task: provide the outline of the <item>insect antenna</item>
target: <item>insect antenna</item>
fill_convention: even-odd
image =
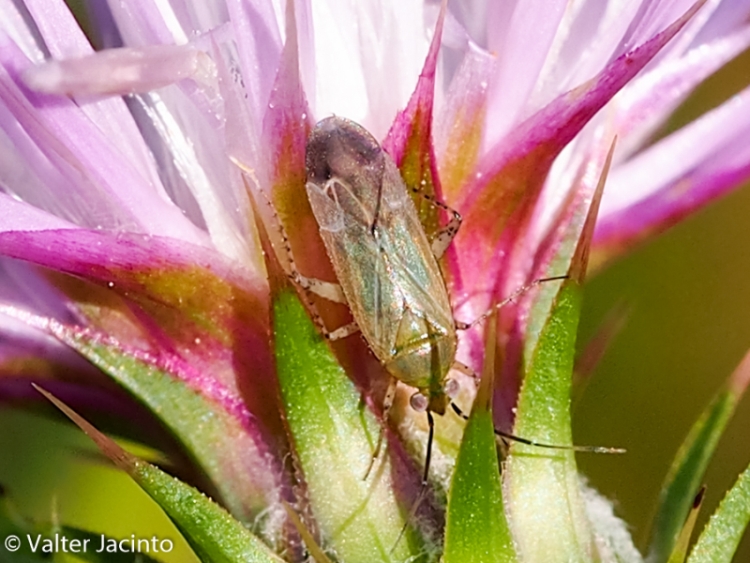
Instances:
[[[472,328],[492,315],[497,310],[514,301],[519,297],[535,287],[544,283],[567,280],[571,277],[565,273],[565,275],[553,276],[534,280],[529,283],[514,290],[509,296],[495,304],[477,318],[470,322],[466,322],[456,321],[456,330],[467,330]]]
[[[543,443],[513,435],[494,428],[494,433],[504,441],[512,441],[535,447],[559,450],[569,450],[588,453],[620,454],[627,453],[625,449],[613,447],[591,446],[559,445]],[[469,420],[469,416],[464,413],[453,401],[450,404],[456,414],[465,420]]]

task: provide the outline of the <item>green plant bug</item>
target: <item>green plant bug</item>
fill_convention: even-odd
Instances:
[[[334,283],[307,277],[298,271],[284,228],[279,224],[289,260],[290,277],[304,290],[349,307],[354,321],[332,331],[328,330],[319,316],[315,320],[326,338],[336,340],[361,332],[370,349],[392,378],[383,402],[383,418],[387,420],[399,381],[416,389],[410,400],[411,408],[426,413],[428,424],[427,446],[420,493],[412,509],[413,515],[427,488],[434,434],[434,413],[444,415],[449,404],[459,417],[468,418],[451,399],[458,390],[457,383],[447,377],[453,368],[476,379],[476,373],[455,359],[458,342],[457,331],[473,327],[504,305],[540,283],[565,280],[567,275],[536,280],[514,292],[471,323],[460,322],[455,319],[444,279],[438,261],[457,233],[461,223],[461,214],[431,197],[422,195],[451,216],[450,221],[429,241],[396,164],[368,131],[351,120],[334,116],[321,120],[310,133],[306,148],[306,193],[338,282]],[[623,451],[616,448],[543,444],[496,430],[500,438],[539,447],[605,453],[618,453]],[[371,461],[363,478],[367,478],[382,446],[383,434],[382,428]]]
[[[385,400],[384,413],[388,413],[397,381],[418,389],[409,402],[416,411],[426,411],[430,428],[425,473],[425,480],[429,466],[433,422],[431,413],[444,414],[449,402],[459,416],[465,416],[450,400],[456,386],[447,376],[453,368],[476,377],[468,367],[456,361],[457,331],[474,326],[495,310],[541,282],[564,280],[566,275],[537,280],[517,291],[471,323],[455,321],[444,279],[438,261],[458,231],[462,220],[459,213],[431,197],[423,196],[452,215],[450,221],[429,242],[396,164],[366,129],[350,120],[334,116],[320,121],[311,133],[306,146],[307,194],[323,240],[338,280],[338,284],[307,278],[293,268],[292,276],[302,287],[328,299],[347,304],[355,321],[331,332],[321,327],[328,338],[335,340],[360,331],[373,353],[393,378]],[[538,443],[497,431],[504,438],[542,447],[554,448],[563,447]],[[611,451],[611,448],[572,447],[585,451]]]
[[[319,317],[315,320],[326,337],[334,341],[360,331],[372,352],[392,377],[383,403],[383,418],[387,419],[399,381],[416,389],[410,400],[413,410],[426,412],[428,423],[427,449],[422,477],[422,492],[412,510],[416,509],[427,486],[434,433],[433,413],[444,415],[449,404],[459,417],[468,418],[450,399],[458,390],[457,383],[447,377],[453,368],[477,379],[472,370],[456,360],[457,331],[470,328],[510,301],[542,282],[564,280],[566,275],[537,280],[521,288],[469,324],[457,321],[454,317],[447,289],[438,261],[456,235],[461,223],[461,214],[431,197],[422,196],[450,214],[451,219],[430,241],[424,231],[411,198],[394,162],[367,130],[350,120],[334,116],[319,121],[309,136],[306,148],[307,195],[338,282],[334,283],[306,277],[298,271],[285,235],[292,279],[305,290],[349,307],[354,321],[330,332]],[[495,430],[501,438],[544,448],[613,453],[621,451],[615,448],[560,446],[540,443]],[[382,446],[382,430],[364,479],[368,476]]]
[[[359,330],[377,358],[394,378],[418,390],[411,401],[414,408],[444,415],[448,402],[445,386],[447,374],[454,365],[457,346],[456,325],[446,287],[433,247],[425,234],[395,163],[365,129],[351,121],[331,116],[317,124],[309,137],[306,154],[307,181],[306,191],[346,304],[351,310],[355,323],[329,334],[336,339]],[[436,238],[437,244],[445,248],[460,224],[460,216],[454,212],[453,220]],[[300,282],[312,291],[331,298],[331,288],[302,278]]]

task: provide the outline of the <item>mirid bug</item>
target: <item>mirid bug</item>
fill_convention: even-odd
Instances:
[[[428,423],[427,449],[422,477],[422,493],[427,486],[434,433],[433,413],[444,415],[449,402],[458,416],[467,418],[451,400],[455,386],[447,376],[453,368],[473,376],[471,370],[456,360],[457,330],[469,328],[509,301],[541,282],[563,280],[566,276],[538,280],[518,290],[470,324],[455,321],[444,279],[438,261],[458,231],[462,219],[457,212],[429,197],[431,202],[451,214],[450,222],[429,241],[395,163],[364,127],[344,118],[331,117],[318,122],[309,137],[306,149],[307,195],[339,284],[305,277],[297,269],[290,251],[291,277],[303,288],[330,300],[347,304],[355,321],[330,332],[318,317],[317,322],[327,338],[336,340],[361,331],[372,352],[392,377],[383,405],[383,413],[386,420],[399,381],[416,389],[410,400],[413,409],[426,412]],[[495,430],[503,438],[545,448],[614,453],[620,450],[612,448],[561,446],[540,443]],[[368,475],[381,447],[383,435],[382,430],[364,479]],[[413,509],[420,503],[421,493]]]
[[[347,303],[356,322],[328,335],[337,339],[359,329],[377,358],[394,378],[418,390],[411,401],[414,408],[443,415],[449,402],[444,388],[447,374],[454,364],[457,345],[456,326],[446,288],[437,260],[461,221],[456,212],[452,221],[436,238],[437,253],[428,240],[395,163],[364,128],[346,119],[332,117],[319,122],[309,138],[306,155],[307,179],[306,190],[326,248],[339,282],[338,286],[300,277],[300,282],[314,292]]]

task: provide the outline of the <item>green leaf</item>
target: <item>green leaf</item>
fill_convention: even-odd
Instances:
[[[567,271],[569,278],[559,289],[553,284],[542,288],[530,311],[524,345],[525,375],[517,406],[514,434],[537,445],[512,442],[504,476],[506,505],[520,559],[547,563],[597,560],[598,555],[591,527],[587,517],[572,446],[570,398],[576,338],[581,306],[581,284],[585,276],[590,247],[603,190],[611,163],[615,145],[614,140],[604,160],[598,183],[589,200],[587,189],[575,190],[570,200],[563,205],[563,211],[548,245],[553,250],[537,275],[541,277],[558,275],[562,271]],[[541,447],[537,444],[548,444],[554,448]]]
[[[688,559],[688,563],[730,563],[738,545],[750,520],[750,466],[740,476],[733,487],[727,494],[703,531],[692,551]]]
[[[101,451],[121,469],[127,472],[142,489],[163,509],[204,563],[278,563],[283,561],[270,551],[266,545],[218,505],[194,488],[165,473],[156,467],[130,455],[112,440],[97,430],[63,403],[47,392],[37,387],[39,391],[88,435],[97,445]]]
[[[594,559],[595,550],[581,494],[573,450],[553,450],[513,442],[504,477],[508,511],[520,559],[550,563],[557,561],[588,561]],[[571,281],[566,283],[558,294],[547,322],[541,332],[519,397],[514,434],[528,440],[560,446],[571,446],[570,391],[577,326],[580,312],[580,287]]]
[[[367,480],[363,480],[369,464],[380,428],[375,416],[365,407],[358,392],[336,360],[324,339],[318,333],[295,293],[287,288],[278,292],[274,301],[274,330],[277,365],[283,403],[292,440],[307,486],[307,496],[322,536],[322,545],[334,552],[339,561],[402,561],[425,549],[411,528],[396,546],[396,541],[405,523],[405,517],[395,497],[392,469],[389,456],[381,454]]]
[[[688,549],[693,530],[705,495],[705,486],[703,486],[693,500],[691,508],[687,518],[675,542],[674,548],[669,558],[668,563],[684,563],[688,553]]]
[[[516,558],[507,521],[504,514],[502,491],[491,408],[492,386],[494,367],[494,344],[487,347],[484,365],[484,372],[468,423],[465,429],[457,459],[449,494],[446,518],[446,528],[443,559],[444,563],[472,563],[515,562]],[[494,322],[488,331],[487,342],[495,342]]]
[[[269,491],[272,485],[268,467],[252,468],[249,462],[255,449],[255,444],[239,420],[219,404],[210,400],[167,371],[120,348],[114,343],[97,337],[90,333],[58,324],[52,328],[58,338],[73,348],[111,377],[154,413],[182,444],[188,453],[215,486],[223,503],[236,516],[248,521],[266,508]]]
[[[711,402],[693,426],[679,450],[665,479],[660,495],[657,512],[652,527],[652,536],[649,558],[656,563],[666,562],[674,548],[675,542],[689,512],[696,492],[699,488],[708,465],[716,449],[718,442],[744,391],[750,371],[750,354],[748,354],[724,387]]]

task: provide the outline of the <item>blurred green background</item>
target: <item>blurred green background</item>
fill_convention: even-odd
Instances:
[[[630,309],[626,325],[613,342],[589,381],[574,394],[574,435],[577,443],[622,446],[629,450],[625,456],[578,456],[580,469],[597,489],[615,502],[618,514],[629,523],[640,548],[644,549],[654,504],[663,479],[680,444],[699,415],[750,347],[750,185],[746,185],[611,265],[590,280],[586,288],[583,316],[579,333],[579,348],[592,336],[610,311],[623,302]],[[694,537],[739,475],[750,463],[750,400],[744,398],[721,441],[706,476],[707,493]],[[731,96],[750,83],[750,52],[746,52],[704,83],[673,117],[671,128],[688,121]],[[734,561],[750,561],[750,533],[746,536]]]
[[[628,522],[642,550],[652,511],[663,478],[678,447],[693,422],[750,347],[750,186],[739,190],[608,267],[588,282],[579,340],[586,343],[612,309],[623,302],[630,308],[628,321],[585,386],[579,387],[574,398],[575,443],[626,447],[629,452],[624,456],[579,455],[580,468],[592,485],[615,502],[618,514]],[[63,521],[99,532],[106,530],[115,536],[170,537],[178,547],[163,561],[184,562],[194,561],[161,511],[128,478],[111,467],[99,464],[83,453],[94,449],[79,430],[0,406],[0,482],[6,486],[27,514],[47,519],[57,513]],[[706,476],[707,496],[696,530],[700,529],[739,473],[750,464],[750,400],[742,400]],[[746,53],[705,84],[680,111],[676,122],[688,120],[731,95],[750,81],[750,54]],[[735,561],[750,561],[750,535],[746,537]]]

